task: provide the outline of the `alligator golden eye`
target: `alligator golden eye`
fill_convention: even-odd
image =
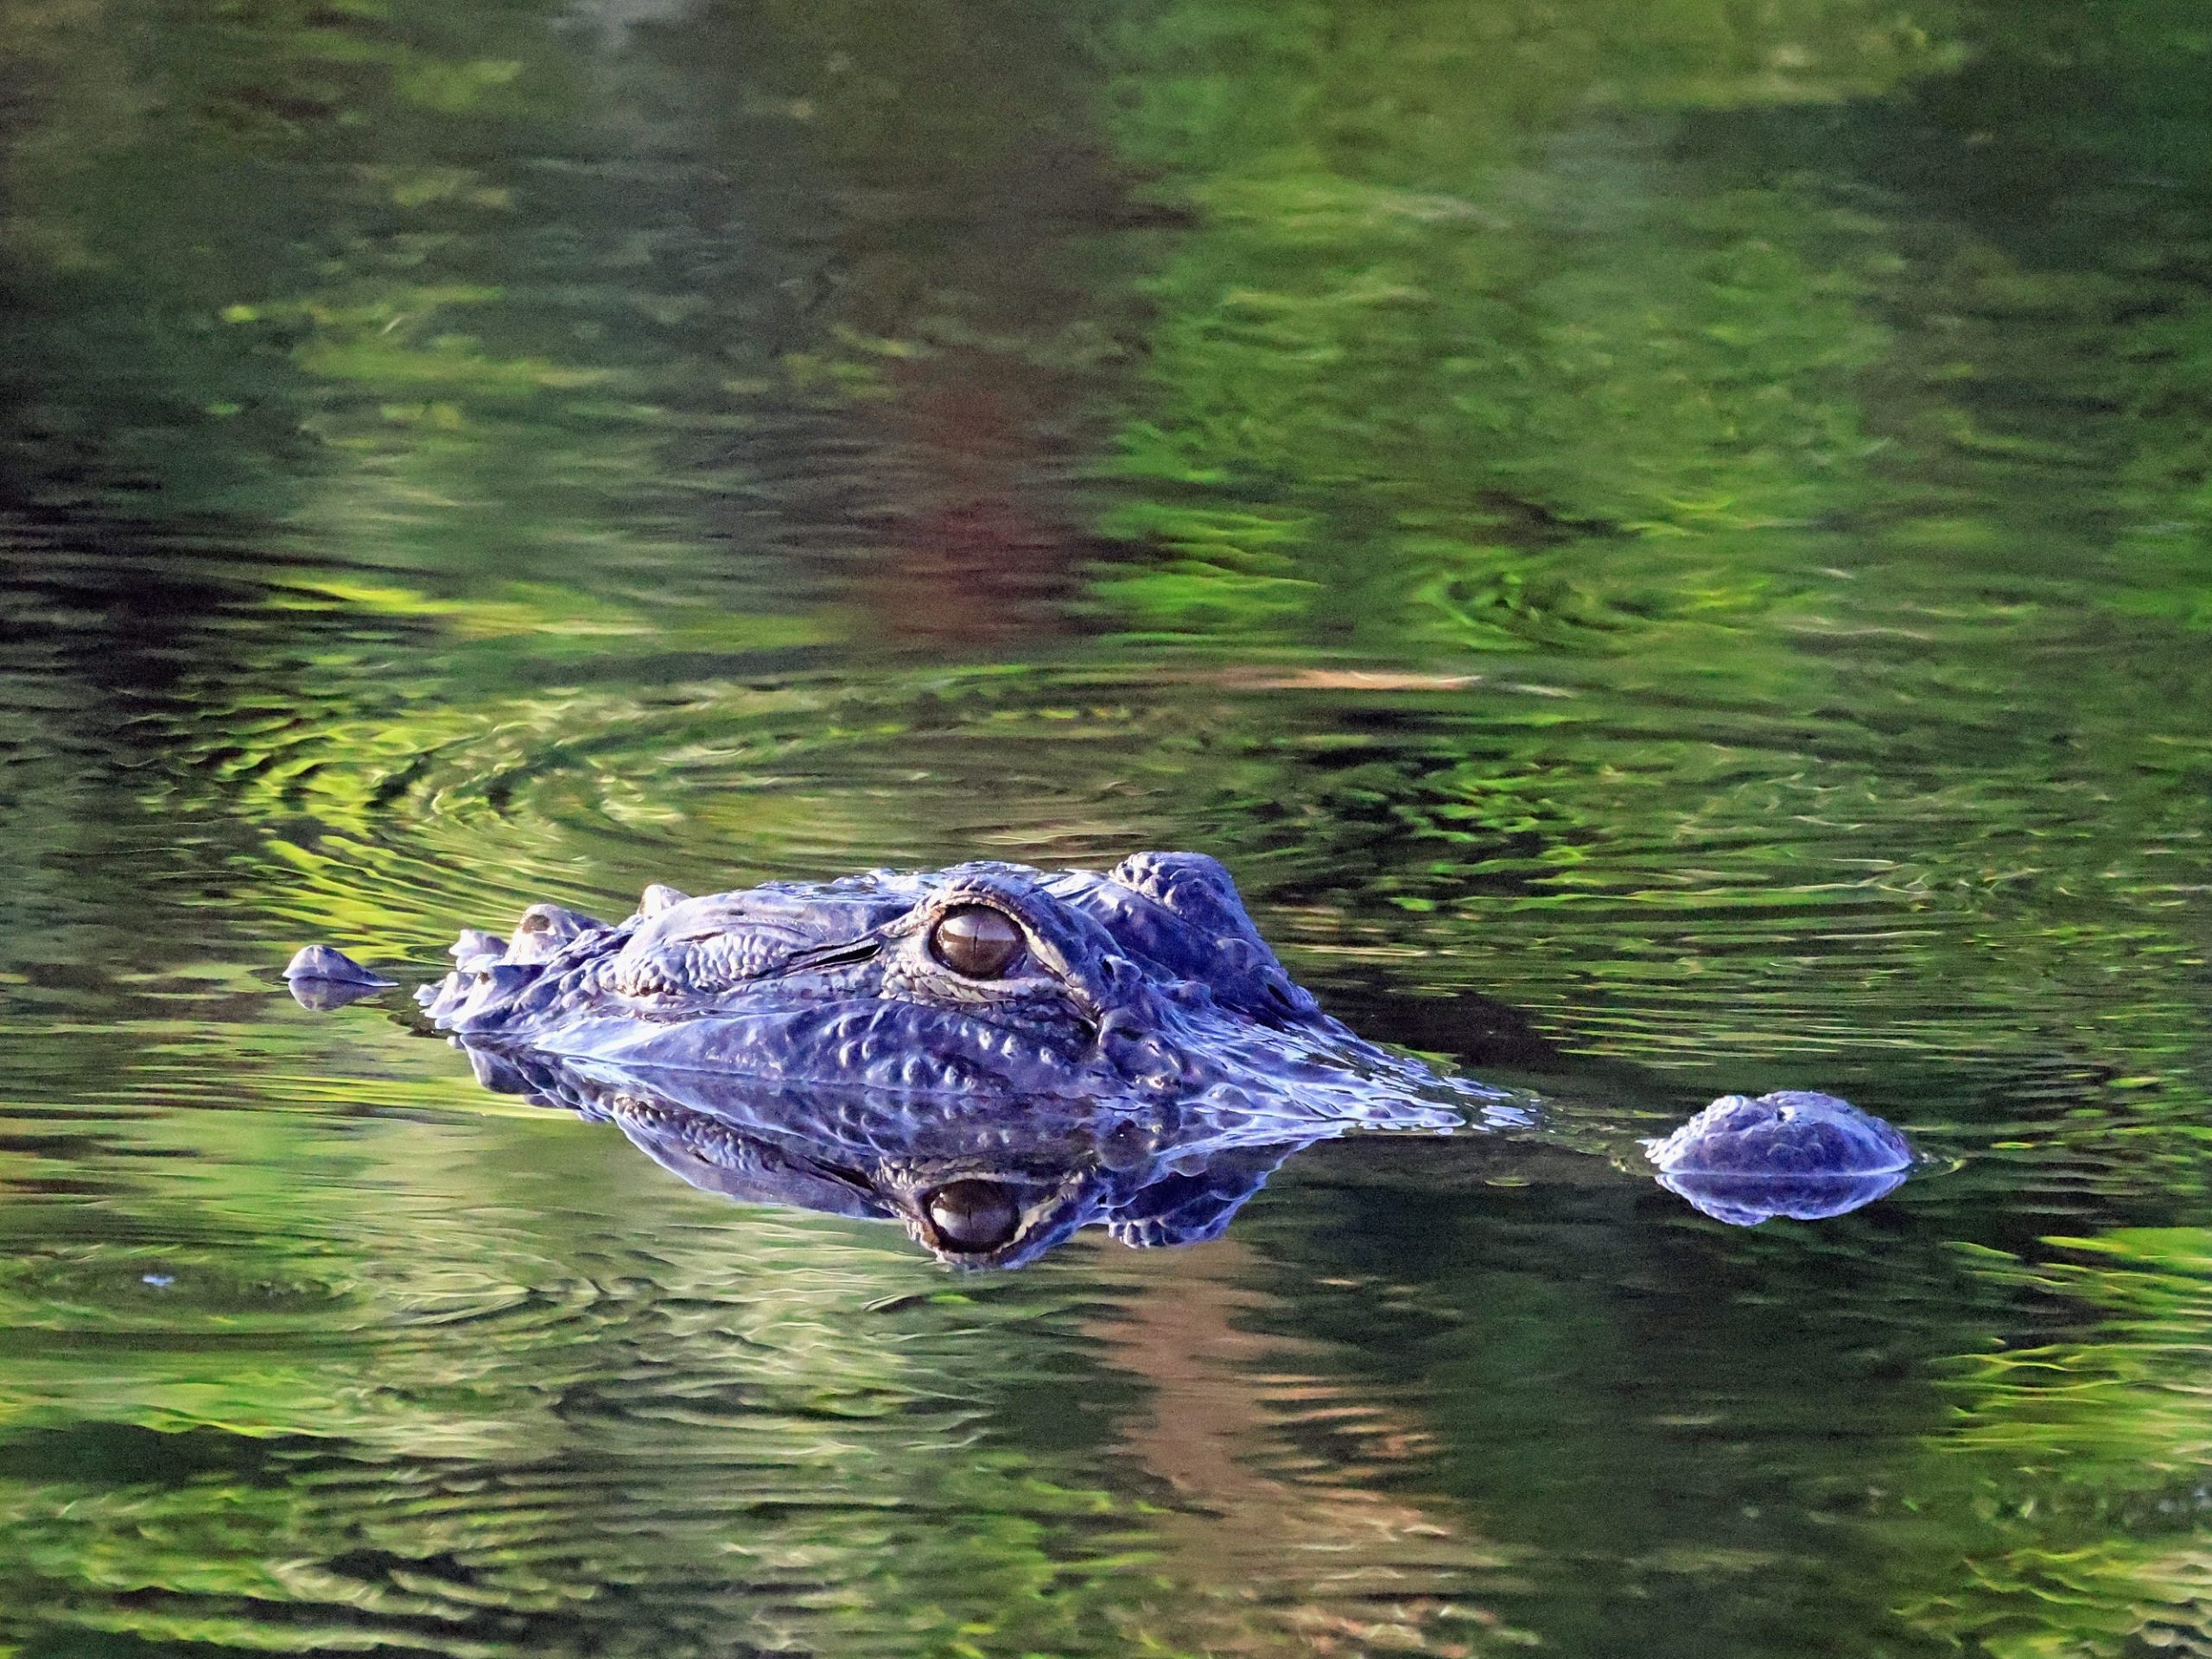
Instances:
[[[1002,912],[985,905],[963,906],[949,911],[934,925],[928,938],[932,954],[944,965],[966,976],[979,979],[996,978],[1012,963],[1022,947],[1022,933]]]
[[[970,1179],[953,1181],[929,1194],[925,1207],[941,1248],[968,1254],[994,1250],[1009,1242],[1020,1230],[1020,1212],[1012,1189],[994,1181]]]

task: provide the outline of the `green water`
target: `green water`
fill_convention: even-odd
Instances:
[[[2212,1652],[2212,5],[1852,0],[1137,0],[1137,3],[0,0],[0,1652],[13,1658],[326,1650],[455,1655],[1992,1655],[2002,1659]],[[1945,1167],[1829,1224],[1726,1230],[1605,1160],[1462,1141],[1350,1141],[1294,1160],[1218,1242],[1179,1253],[1080,1242],[1022,1274],[950,1276],[884,1226],[728,1204],[678,1185],[611,1131],[479,1090],[458,1055],[372,1008],[308,1015],[273,976],[310,938],[425,976],[454,932],[545,898],[620,915],[649,880],[692,890],[982,855],[1084,865],[1153,845],[1221,855],[1296,975],[1357,1027],[1567,1102],[1616,1133],[1667,1123],[1727,1089],[1825,1088],[1904,1124]]]

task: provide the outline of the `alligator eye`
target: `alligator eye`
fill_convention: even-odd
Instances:
[[[938,960],[963,976],[977,979],[995,979],[1008,967],[1022,948],[1021,931],[1001,912],[988,906],[972,905],[951,909],[936,923],[930,934],[930,947]]]
[[[980,1253],[995,1249],[1010,1241],[1020,1229],[1020,1212],[1011,1189],[999,1183],[980,1179],[963,1179],[950,1183],[927,1196],[926,1211],[942,1248],[964,1253]]]

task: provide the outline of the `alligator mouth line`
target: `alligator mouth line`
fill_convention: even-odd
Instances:
[[[835,1181],[872,1200],[880,1200],[875,1187],[862,1173],[850,1166],[810,1156],[804,1160],[804,1163],[823,1178]]]

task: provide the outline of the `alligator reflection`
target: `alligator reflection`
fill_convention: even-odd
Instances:
[[[639,1071],[480,1046],[455,1038],[485,1087],[615,1124],[640,1151],[693,1186],[743,1202],[785,1205],[855,1217],[894,1219],[943,1262],[972,1268],[1025,1266],[1093,1224],[1131,1248],[1190,1244],[1216,1238],[1288,1157],[1319,1142],[1376,1128],[1372,1122],[1221,1111],[1198,1101],[1038,1097],[1018,1109],[942,1096],[772,1083],[702,1071]],[[1657,1182],[1709,1216],[1733,1225],[1755,1225],[1774,1217],[1820,1220],[1859,1208],[1893,1190],[1908,1174],[1904,1166],[1855,1174],[1661,1169]],[[1448,1134],[1425,1119],[1396,1132]],[[1826,1096],[1769,1096],[1738,1109]],[[1714,1115],[1723,1102],[1677,1133],[1677,1140]]]
[[[1886,1195],[1907,1179],[1908,1168],[1859,1174],[1767,1177],[1701,1173],[1659,1174],[1657,1182],[1709,1217],[1732,1225],[1753,1226],[1778,1217],[1806,1221],[1825,1220],[1860,1209]]]
[[[768,1084],[702,1072],[632,1073],[464,1045],[479,1081],[492,1089],[614,1123],[641,1151],[692,1185],[741,1201],[787,1205],[851,1217],[895,1219],[942,1261],[961,1266],[1011,1268],[1028,1263],[1091,1224],[1132,1247],[1187,1244],[1215,1237],[1288,1155],[1357,1126],[1342,1122],[1255,1120],[1151,1102],[1041,1098],[1014,1112],[938,1096]]]

